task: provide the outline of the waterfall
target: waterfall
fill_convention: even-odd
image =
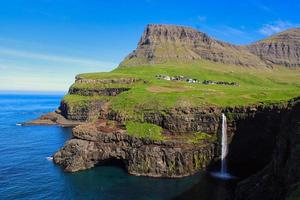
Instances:
[[[227,168],[226,157],[228,152],[227,135],[227,122],[226,117],[222,112],[222,139],[221,143],[222,147],[221,152],[221,174],[226,174],[227,172]]]
[[[225,114],[222,113],[222,124],[221,147],[221,170],[217,172],[212,172],[211,174],[215,177],[222,179],[234,179],[237,177],[233,176],[227,172],[227,164],[226,159],[228,152],[227,132],[227,120]]]

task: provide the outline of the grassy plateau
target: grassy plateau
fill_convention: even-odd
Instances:
[[[83,83],[76,82],[70,87],[81,90],[94,90],[106,88],[130,88],[130,90],[121,93],[115,96],[104,96],[98,95],[88,96],[84,96],[73,94],[69,94],[64,97],[64,101],[70,105],[77,107],[86,107],[92,101],[103,100],[108,101],[111,109],[125,116],[130,120],[143,122],[143,115],[147,112],[159,112],[164,113],[165,110],[178,107],[183,108],[213,106],[227,107],[230,106],[243,106],[247,105],[276,103],[300,96],[300,70],[295,68],[289,68],[278,66],[271,68],[260,68],[237,66],[232,66],[206,61],[199,61],[192,63],[170,63],[150,65],[144,65],[132,67],[121,66],[110,72],[100,73],[90,73],[78,75],[81,79],[104,80],[116,80],[124,78],[134,78],[140,81],[127,84],[121,84],[116,82],[110,83],[97,82]],[[153,127],[148,124],[140,124],[132,122],[128,122],[126,126],[130,134],[134,135],[138,132],[142,137],[150,135],[152,139],[158,140],[162,139],[160,132],[157,127]],[[183,76],[199,80],[199,83],[190,83],[183,81],[170,81],[155,78],[160,74],[171,76]],[[201,83],[204,80],[236,82],[239,86],[219,85],[206,85]],[[206,135],[201,134],[194,138],[195,142]]]

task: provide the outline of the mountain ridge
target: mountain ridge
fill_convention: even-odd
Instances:
[[[247,46],[250,52],[258,56],[266,62],[271,65],[277,64],[282,65],[289,67],[300,67],[300,28],[292,28],[294,29],[289,29],[271,36],[262,40],[255,42]]]
[[[128,55],[120,64],[120,66],[135,66],[147,64],[158,64],[170,61],[181,62],[189,62],[197,60],[206,60],[226,64],[250,67],[271,67],[274,65],[283,65],[289,67],[300,67],[300,29],[298,28],[288,30],[265,39],[246,45],[241,46],[215,39],[207,34],[199,31],[191,27],[175,25],[155,24],[148,24],[138,44],[137,49]],[[282,34],[284,35],[286,31],[288,35],[296,35],[296,37],[284,37],[274,43],[270,38]],[[271,48],[267,48],[269,39],[271,41]]]

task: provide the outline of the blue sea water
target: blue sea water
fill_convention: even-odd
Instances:
[[[47,158],[53,155],[66,141],[72,137],[70,128],[63,128],[55,126],[17,126],[18,123],[34,119],[43,114],[55,110],[58,106],[62,96],[58,95],[0,94],[0,200],[19,199],[57,199],[61,200],[66,199],[93,199],[108,200],[113,199],[150,200],[171,199],[189,190],[198,183],[197,192],[207,193],[200,199],[213,199],[212,195],[208,195],[215,186],[212,182],[207,185],[206,175],[200,174],[187,178],[177,179],[158,179],[143,177],[138,177],[129,175],[121,168],[110,166],[100,166],[93,169],[75,173],[65,173],[62,169]]]

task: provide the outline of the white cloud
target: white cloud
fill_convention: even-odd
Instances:
[[[259,29],[259,33],[269,36],[285,30],[289,28],[291,28],[297,26],[297,25],[287,21],[277,20],[279,21],[272,22],[274,23],[265,24]]]
[[[111,62],[103,61],[96,60],[87,58],[82,58],[54,55],[32,52],[21,50],[17,50],[4,48],[0,48],[0,54],[11,56],[27,58],[41,60],[45,60],[51,62],[59,62],[76,64],[88,66],[108,67],[112,67],[116,66],[116,64]]]

